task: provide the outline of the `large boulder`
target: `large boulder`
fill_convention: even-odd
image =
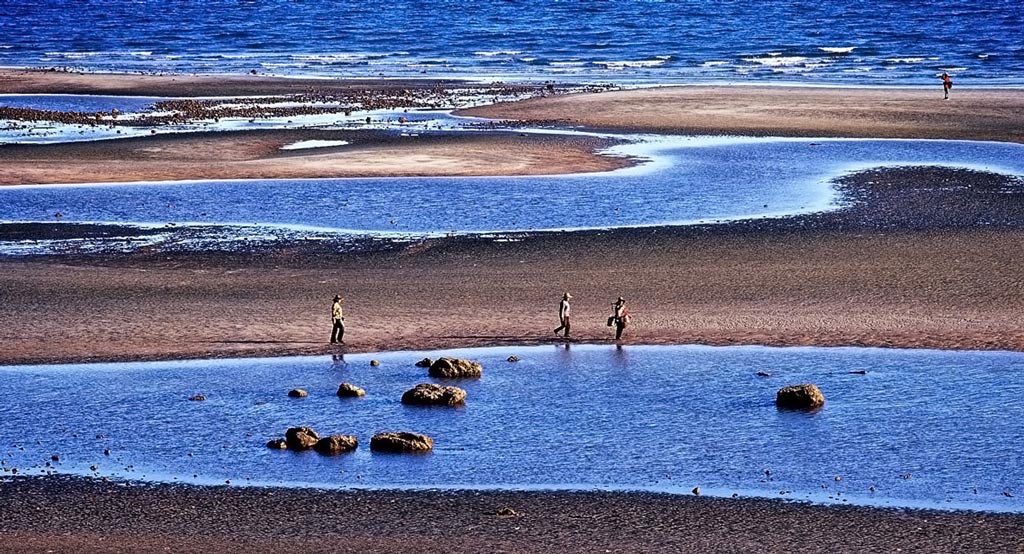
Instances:
[[[824,405],[825,400],[821,392],[815,384],[801,384],[784,387],[777,392],[776,401],[777,407],[791,409],[813,409],[818,408]]]
[[[401,399],[402,404],[425,406],[455,406],[464,404],[466,395],[466,391],[457,387],[451,386],[443,386],[435,384],[425,383],[421,383],[404,393]]]
[[[482,366],[478,363],[462,359],[448,358],[442,357],[434,362],[429,368],[429,375],[438,378],[478,378],[482,376]]]
[[[319,435],[311,428],[307,427],[294,427],[288,429],[286,433],[285,439],[288,449],[297,450],[306,450],[315,446],[320,439]]]
[[[427,452],[431,450],[433,442],[431,438],[425,435],[408,432],[385,432],[374,435],[371,439],[370,447],[372,451],[391,453],[410,453]]]
[[[365,396],[365,391],[359,387],[346,382],[339,385],[337,392],[337,397],[361,397]]]
[[[333,435],[322,438],[315,444],[314,448],[318,453],[326,455],[336,455],[356,449],[358,445],[358,440],[356,436],[338,435]]]

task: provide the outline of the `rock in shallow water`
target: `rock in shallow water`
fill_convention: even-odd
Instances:
[[[283,450],[288,448],[287,443],[285,439],[280,438],[270,439],[266,444],[267,447],[273,449],[278,449]]]
[[[372,451],[391,453],[410,453],[427,452],[431,450],[433,442],[431,438],[425,435],[408,432],[386,432],[377,434],[372,437],[370,446]]]
[[[302,389],[294,389],[288,392],[288,396],[294,398],[300,398],[308,396],[308,392]]]
[[[402,396],[401,401],[403,404],[425,406],[455,406],[464,404],[466,394],[465,390],[452,386],[443,386],[435,384],[426,383],[422,383],[407,391]]]
[[[781,389],[777,392],[776,403],[777,407],[792,409],[814,409],[823,406],[825,402],[823,395],[816,385],[812,384],[799,384],[801,385],[788,386]]]
[[[365,396],[365,391],[359,387],[356,386],[349,383],[341,383],[337,391],[337,396],[342,397],[361,397]]]
[[[416,367],[428,367],[428,368],[433,364],[433,360],[430,358],[425,358],[415,363]]]
[[[482,376],[482,366],[478,363],[463,359],[447,358],[443,357],[435,361],[430,367],[428,372],[430,376],[440,378],[477,378]]]
[[[294,427],[287,430],[285,438],[288,448],[295,450],[306,450],[315,446],[320,439],[319,435],[312,428],[306,427]]]
[[[314,448],[318,453],[326,455],[336,455],[356,449],[358,445],[358,440],[356,436],[338,435],[332,435],[321,439],[315,444]]]

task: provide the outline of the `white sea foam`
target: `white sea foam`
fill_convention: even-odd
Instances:
[[[667,60],[665,59],[658,59],[656,60],[619,61],[600,61],[592,62],[596,65],[604,66],[609,69],[640,68],[647,67],[657,67],[665,64]]]
[[[721,66],[728,65],[729,62],[725,61],[715,60],[710,61],[706,61],[702,63],[702,67],[716,67]]]
[[[293,143],[279,147],[282,150],[293,150],[318,148],[342,146],[350,144],[348,141],[336,140],[307,140]]]
[[[829,53],[838,54],[843,54],[850,53],[857,48],[852,46],[850,47],[819,47],[818,49],[825,52]]]
[[[473,52],[474,55],[484,57],[509,56],[514,56],[518,55],[522,53],[522,51],[512,50],[500,50],[498,51],[479,51]]]
[[[902,58],[888,58],[884,59],[885,62],[894,63],[904,63],[908,64],[919,63],[925,60],[925,57],[906,57]]]
[[[741,58],[745,61],[771,67],[788,67],[802,65],[806,63],[808,58],[800,56],[789,56],[785,57],[781,56],[775,56],[770,54],[769,57],[759,57]]]
[[[575,61],[561,61],[557,62],[550,62],[549,65],[555,67],[582,67],[588,64],[587,62]]]

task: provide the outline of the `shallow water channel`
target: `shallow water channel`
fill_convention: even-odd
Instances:
[[[539,346],[286,358],[0,367],[0,457],[23,476],[55,472],[154,481],[360,488],[464,488],[653,490],[688,494],[697,485],[705,494],[778,497],[826,502],[1024,512],[1024,380],[1024,353],[849,348],[803,348],[668,346]],[[448,381],[468,391],[467,404],[459,409],[402,406],[401,393],[421,382],[438,382],[413,364],[424,356],[463,356],[483,363],[482,379]],[[267,449],[264,442],[297,425],[310,425],[323,434],[355,434],[361,442],[358,451],[336,457]],[[430,434],[436,441],[432,454],[406,456],[371,453],[368,440],[375,432],[405,430]],[[780,386],[815,382],[827,398],[825,407],[812,413],[777,410],[773,399]],[[365,399],[340,399],[334,394],[340,382],[351,382],[367,390]],[[286,393],[296,386],[310,391],[308,398],[290,399]],[[207,401],[188,400],[201,392]]]
[[[805,139],[731,137],[623,136],[634,141],[611,149],[610,153],[648,160],[639,167],[605,173],[564,176],[388,178],[204,181],[102,185],[5,186],[0,192],[0,221],[48,221],[190,226],[231,225],[236,233],[263,236],[272,228],[368,235],[405,236],[584,229],[682,224],[816,212],[837,207],[831,180],[848,172],[877,166],[946,165],[1024,175],[1024,146],[991,142],[914,140]],[[15,251],[17,245],[0,243],[0,251]]]

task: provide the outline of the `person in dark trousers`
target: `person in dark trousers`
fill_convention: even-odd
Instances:
[[[559,318],[560,326],[554,330],[555,335],[564,330],[564,337],[568,338],[570,333],[570,315],[571,307],[569,301],[572,297],[568,292],[565,292],[559,304]]]
[[[613,314],[609,317],[607,323],[609,327],[614,325],[616,332],[615,337],[616,341],[620,339],[623,331],[629,322],[630,317],[628,311],[625,306],[625,302],[624,298],[620,296],[612,305],[613,307]]]
[[[345,330],[343,308],[342,304],[344,299],[341,295],[335,295],[332,307],[332,317],[333,325],[330,342],[343,344],[343,338]]]
[[[945,71],[941,76],[941,78],[943,81],[944,99],[949,99],[949,91],[953,84],[950,77]]]

